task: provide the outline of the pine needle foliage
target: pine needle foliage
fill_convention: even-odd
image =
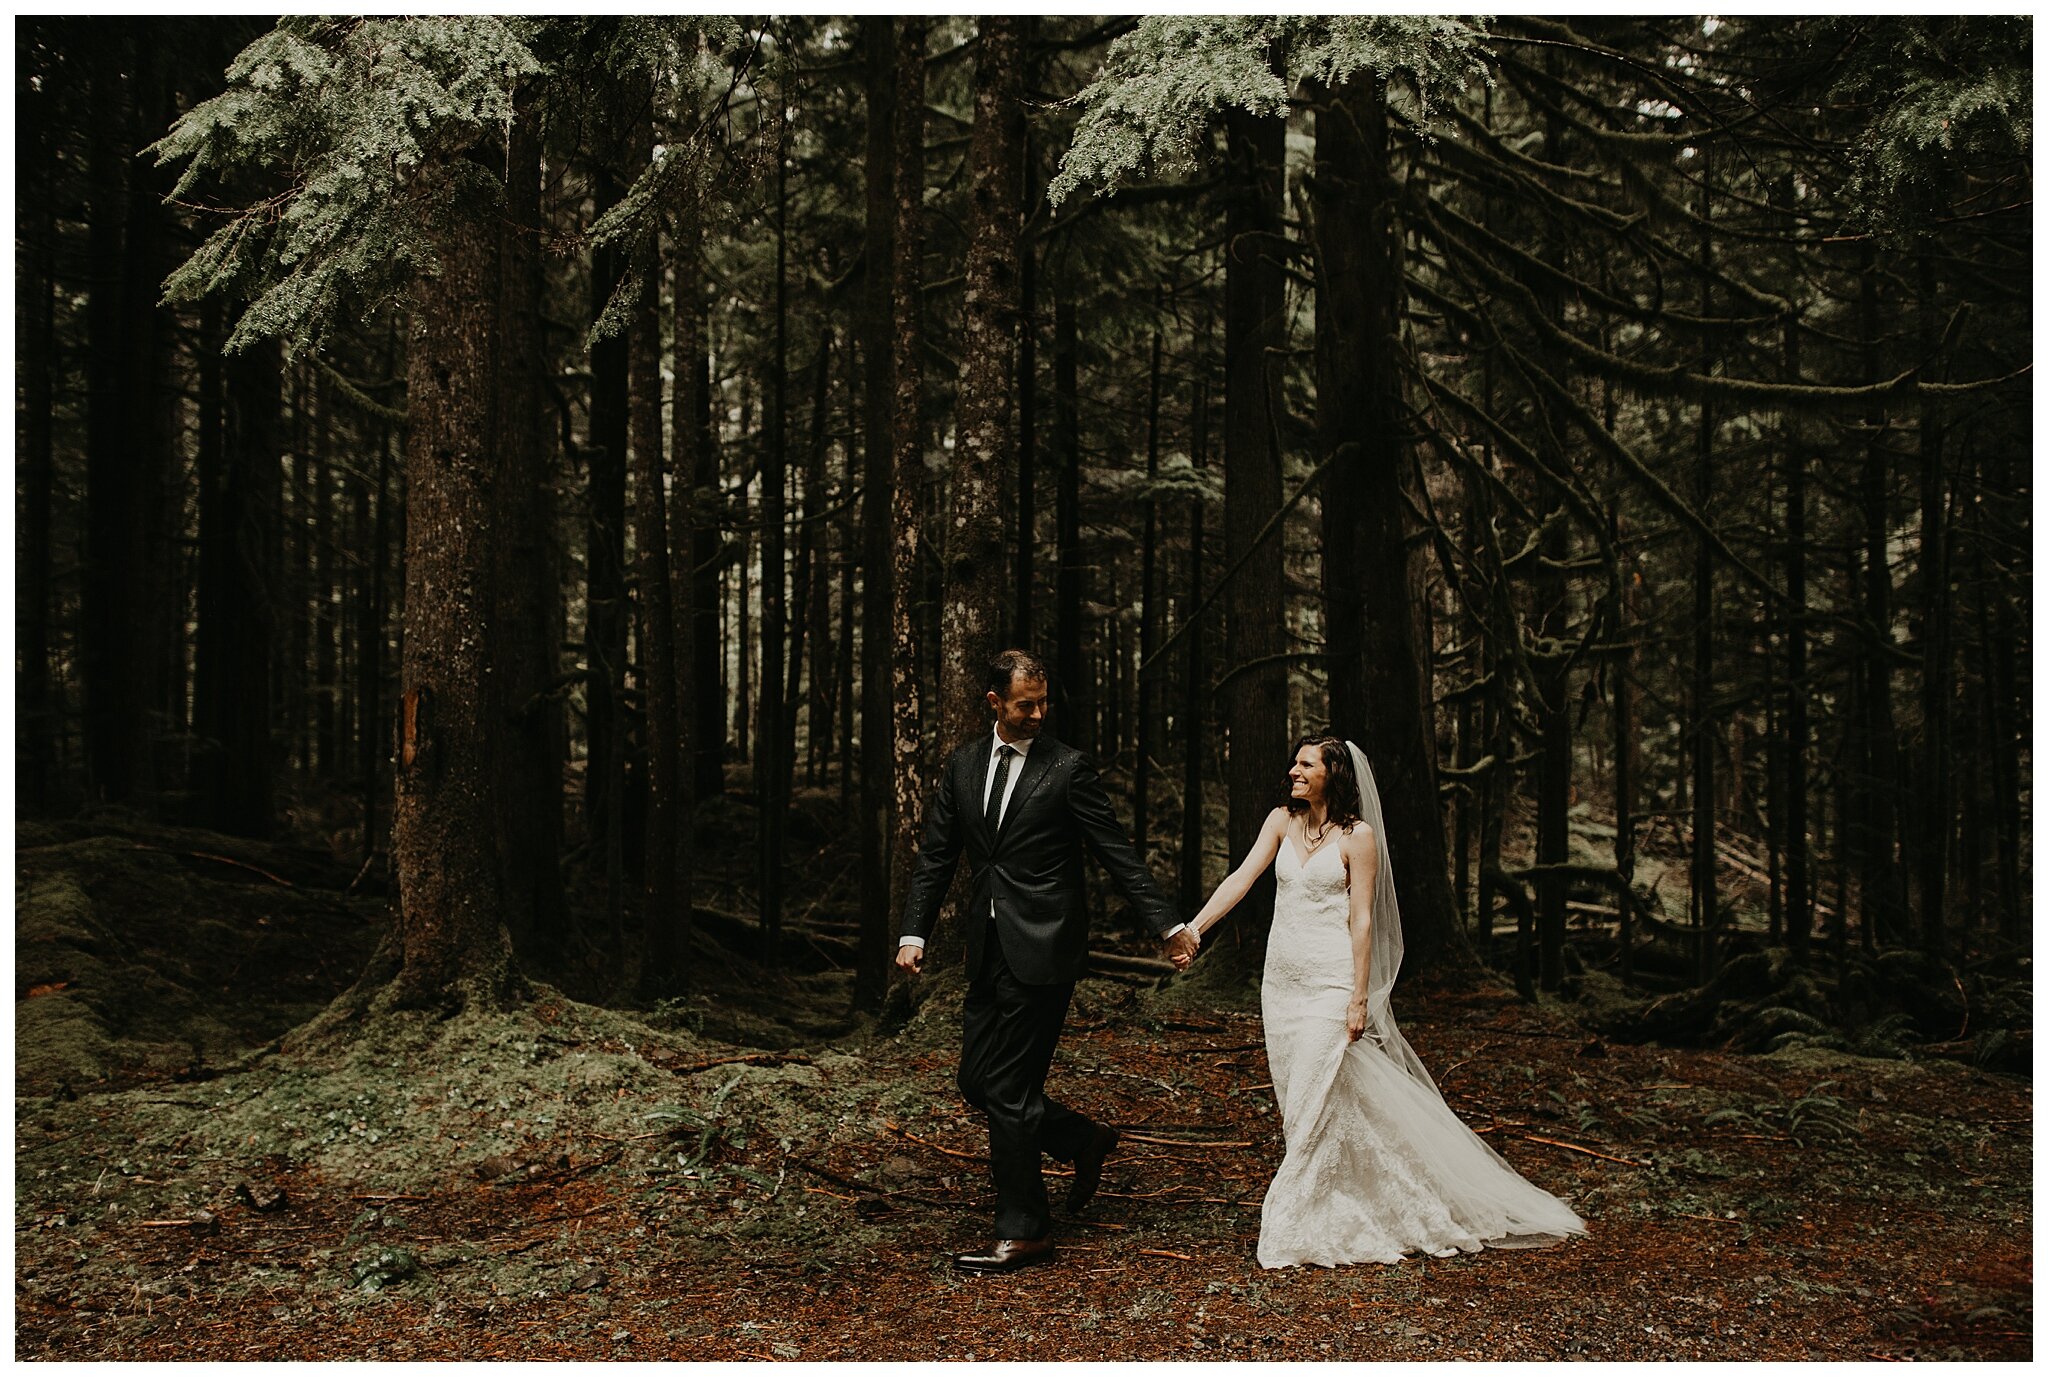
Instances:
[[[541,69],[528,43],[530,21],[477,16],[336,20],[290,16],[242,52],[229,68],[227,90],[191,110],[150,150],[160,163],[186,163],[171,196],[184,201],[213,179],[245,186],[251,173],[283,183],[279,190],[238,208],[165,283],[165,300],[185,304],[215,293],[243,293],[251,299],[226,344],[234,352],[265,336],[307,337],[349,303],[374,305],[398,296],[414,275],[435,270],[423,228],[470,179],[449,174],[456,157],[483,137],[509,128],[516,84]]]
[[[1301,83],[1340,87],[1363,70],[1409,91],[1425,124],[1433,101],[1486,78],[1484,31],[1478,22],[1443,16],[1346,15],[1342,16],[1160,16],[1150,16],[1110,47],[1100,76],[1073,99],[1085,109],[1059,173],[1046,192],[1054,206],[1085,185],[1109,193],[1122,178],[1142,168],[1175,169],[1189,166],[1210,119],[1229,107],[1268,117],[1282,112]]]

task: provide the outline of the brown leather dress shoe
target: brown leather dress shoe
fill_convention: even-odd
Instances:
[[[1069,1213],[1077,1212],[1090,1202],[1097,1192],[1106,1160],[1119,1142],[1120,1136],[1116,1129],[1107,1125],[1098,1125],[1093,1140],[1075,1157],[1073,1175],[1067,1200]]]
[[[1051,1261],[1056,1254],[1050,1238],[1031,1240],[1009,1239],[998,1240],[987,1252],[956,1255],[952,1263],[957,1270],[974,1273],[1007,1273],[1040,1263]]]

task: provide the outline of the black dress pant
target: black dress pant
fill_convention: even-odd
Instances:
[[[1069,1163],[1088,1146],[1097,1127],[1094,1121],[1045,1096],[1044,1084],[1073,991],[1073,984],[1033,985],[1020,982],[1011,970],[990,917],[978,970],[970,972],[963,1017],[963,1048],[957,1086],[968,1103],[985,1112],[989,1126],[993,1178],[997,1195],[996,1238],[1041,1239],[1051,1232],[1051,1214],[1040,1162],[1040,1152]]]

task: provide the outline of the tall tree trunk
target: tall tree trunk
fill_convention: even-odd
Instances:
[[[1905,927],[1904,888],[1897,855],[1899,821],[1896,801],[1901,795],[1892,688],[1892,578],[1890,564],[1889,459],[1884,440],[1885,415],[1879,408],[1867,415],[1859,491],[1862,521],[1864,605],[1864,630],[1873,643],[1859,659],[1861,679],[1858,763],[1865,778],[1857,793],[1861,835],[1856,849],[1863,865],[1859,881],[1866,939],[1898,940]],[[1865,246],[1858,299],[1858,328],[1862,343],[1864,376],[1878,376],[1881,325],[1874,250]]]
[[[895,316],[898,86],[897,20],[869,15],[862,23],[867,128],[864,245],[865,274],[860,352],[865,371],[862,518],[860,908],[854,1003],[859,1012],[878,1012],[887,996],[893,932],[890,849],[895,828],[894,727],[891,720],[897,588],[893,565],[895,558],[894,413],[896,397],[891,359],[898,329]],[[910,19],[903,25],[918,25],[919,61],[906,103],[918,107],[917,139],[922,142],[922,20]]]
[[[149,787],[149,708],[158,701],[160,629],[151,623],[159,572],[153,566],[166,451],[159,432],[162,347],[154,304],[163,275],[160,188],[132,154],[139,129],[164,127],[161,58],[154,41],[155,21],[138,19],[110,33],[91,71],[94,107],[88,158],[88,353],[86,442],[85,559],[81,582],[80,669],[85,691],[85,743],[89,793],[97,799],[125,802]]]
[[[688,987],[689,930],[694,911],[694,818],[698,799],[705,793],[703,762],[709,760],[714,778],[722,777],[719,742],[704,742],[698,734],[714,726],[722,734],[725,714],[722,699],[709,707],[688,698],[719,692],[718,668],[702,662],[717,654],[716,573],[691,564],[702,550],[701,566],[708,566],[715,557],[706,512],[716,494],[716,438],[710,423],[708,351],[704,328],[704,282],[701,209],[693,204],[682,211],[675,241],[673,434],[676,450],[675,477],[667,510],[674,683],[686,699],[674,709],[676,772],[673,791],[677,838],[672,909],[659,932],[649,939],[643,961],[643,986],[676,994]],[[711,482],[697,479],[709,469]]]
[[[1281,774],[1287,766],[1287,671],[1279,657],[1286,649],[1284,540],[1278,532],[1253,545],[1283,501],[1279,437],[1284,420],[1281,357],[1286,347],[1282,216],[1286,129],[1285,117],[1254,118],[1235,109],[1226,113],[1224,344],[1224,570],[1232,572],[1223,594],[1225,629],[1222,677],[1217,689],[1228,810],[1227,849],[1232,867],[1245,857],[1279,791]],[[1271,920],[1273,883],[1269,870],[1236,909],[1228,940],[1218,950],[1240,974],[1256,971]]]
[[[1036,574],[1037,382],[1037,297],[1038,257],[1034,235],[1025,233],[1019,245],[1019,323],[1016,383],[1018,411],[1017,497],[1015,520],[1014,630],[1009,640],[1018,647],[1034,648],[1034,601]],[[1025,191],[1024,204],[1027,223],[1038,202],[1037,171],[1028,124],[1024,132]]]
[[[287,610],[275,647],[274,680],[279,685],[284,726],[284,750],[302,788],[310,782],[311,742],[308,667],[310,663],[311,577],[312,572],[310,507],[312,499],[311,447],[313,414],[325,408],[318,397],[307,351],[292,350],[286,353],[289,365],[286,395],[291,422],[286,444],[291,476],[284,493],[284,567],[280,587],[280,608]]]
[[[1806,766],[1809,697],[1806,614],[1807,584],[1806,447],[1796,419],[1786,418],[1786,522],[1785,577],[1789,606],[1786,628],[1787,695],[1782,746],[1783,828],[1786,856],[1784,908],[1786,932],[1795,960],[1807,959],[1813,921]],[[1788,319],[1783,330],[1783,360],[1787,383],[1801,382],[1798,323]],[[1786,204],[1790,204],[1788,182],[1785,188]]]
[[[1427,596],[1411,567],[1401,484],[1406,455],[1396,339],[1401,283],[1391,205],[1385,88],[1362,74],[1327,97],[1316,118],[1317,441],[1331,465],[1321,485],[1332,729],[1360,745],[1374,766],[1388,834],[1381,838],[1399,868],[1407,959],[1426,966],[1456,940],[1457,922],[1438,811],[1431,708],[1419,668],[1423,657],[1413,610]]]
[[[278,515],[281,497],[281,349],[275,340],[265,340],[229,357],[225,366],[225,431],[220,443],[221,463],[209,466],[201,501],[201,554],[194,725],[209,745],[200,788],[207,825],[220,831],[266,837],[273,826],[271,716],[274,628],[278,598]]]
[[[313,639],[314,737],[319,779],[328,783],[338,778],[338,761],[341,757],[337,630],[334,608],[336,563],[335,548],[335,515],[338,502],[332,458],[332,405],[324,394],[314,429],[315,522],[312,545],[315,604],[310,627]]]
[[[762,465],[761,653],[755,777],[759,802],[758,883],[765,959],[772,966],[779,962],[782,930],[783,870],[791,730],[782,680],[785,656],[787,577],[785,543],[788,419],[788,202],[789,122],[785,114],[776,114],[774,321],[769,430]],[[778,111],[787,111],[787,91],[778,93]]]
[[[24,228],[19,255],[18,337],[22,351],[17,364],[22,399],[17,508],[17,639],[16,780],[18,812],[32,814],[46,809],[52,801],[57,723],[51,671],[52,522],[54,489],[55,258],[57,158],[49,106],[54,98],[47,76],[40,86],[17,75],[18,145],[23,155],[20,183]],[[215,450],[218,454],[218,360],[214,360]]]
[[[927,21],[921,16],[903,16],[898,21],[894,117],[895,171],[893,182],[896,214],[893,239],[892,284],[895,329],[892,352],[891,483],[890,531],[893,542],[888,642],[893,710],[890,736],[891,766],[890,913],[901,913],[916,847],[926,779],[921,753],[926,719],[918,669],[927,645],[917,629],[925,488],[922,441],[923,197],[925,182],[925,110]],[[935,931],[932,946],[945,947],[948,934]]]
[[[1637,772],[1637,729],[1634,700],[1632,639],[1639,624],[1635,605],[1633,567],[1624,572],[1622,598],[1612,634],[1623,649],[1613,663],[1613,727],[1615,839],[1613,851],[1615,869],[1620,880],[1619,969],[1623,982],[1632,980],[1633,884],[1635,869],[1634,807]],[[1609,545],[1619,551],[1622,531],[1618,505],[1609,512]]]
[[[995,14],[981,19],[976,62],[975,117],[968,156],[972,179],[957,401],[958,431],[950,485],[951,516],[941,545],[944,576],[940,702],[941,738],[947,747],[987,730],[988,714],[981,690],[983,670],[1015,622],[1007,605],[1014,587],[1005,556],[1013,446],[1009,426],[1015,355],[1023,113],[1021,20]]]
[[[1692,669],[1692,798],[1691,915],[1699,941],[1699,979],[1704,985],[1718,970],[1720,962],[1715,837],[1716,797],[1712,678],[1715,643],[1711,547],[1703,534],[1696,538],[1693,577],[1694,662]],[[1700,402],[1695,451],[1694,509],[1706,520],[1712,495],[1714,419],[1711,401]],[[1699,265],[1702,277],[1700,312],[1703,319],[1712,315],[1712,292],[1708,274],[1711,270],[1711,152],[1705,155],[1700,192]],[[1702,344],[1701,373],[1710,373],[1713,360],[1708,346]]]
[[[675,937],[688,921],[678,905],[682,873],[688,862],[688,828],[677,806],[684,774],[667,506],[667,468],[663,452],[659,299],[660,265],[652,234],[640,253],[640,297],[630,326],[631,442],[636,515],[635,543],[639,596],[639,660],[647,760],[647,793],[642,890],[642,959],[639,984],[643,996],[655,998],[679,992],[682,953]]]
[[[1924,950],[1942,956],[1947,946],[1948,858],[1953,802],[1950,719],[1953,692],[1947,482],[1945,467],[1946,422],[1940,401],[1923,395],[1918,418],[1919,487],[1921,507],[1920,562],[1923,606],[1922,677],[1923,768],[1915,795],[1919,824],[1919,935]],[[1931,357],[1939,343],[1939,328],[1936,317],[1937,285],[1932,257],[1923,252],[1918,258],[1919,293],[1919,334],[1922,357]]]
[[[1081,464],[1078,410],[1078,327],[1075,306],[1062,283],[1056,290],[1054,309],[1054,380],[1056,441],[1060,460],[1055,499],[1055,646],[1056,706],[1060,715],[1056,727],[1061,738],[1086,751],[1094,748],[1096,737],[1091,725],[1096,698],[1083,648],[1082,625],[1087,572],[1080,546],[1079,487]]]
[[[796,632],[788,678],[790,704],[796,703],[798,688],[798,667],[807,646],[809,663],[806,768],[806,783],[817,786],[821,763],[831,737],[834,694],[831,669],[830,524],[822,518],[830,506],[827,473],[829,438],[829,386],[833,336],[829,328],[822,333],[814,379],[811,434],[804,475],[804,512],[796,584],[798,602],[792,617]]]
[[[690,580],[690,596],[676,605],[688,608],[689,648],[686,657],[693,715],[688,734],[693,774],[692,799],[722,796],[727,742],[727,686],[721,622],[723,603],[723,539],[717,525],[720,512],[720,429],[713,420],[708,310],[702,254],[702,212],[685,212],[678,252],[676,362],[678,391],[688,382],[687,414],[678,414],[678,494],[687,486],[690,505],[673,513],[679,540],[687,537],[687,560],[679,561],[679,573]]]
[[[1202,606],[1204,554],[1204,509],[1200,496],[1189,501],[1188,569],[1184,619],[1187,644],[1181,707],[1182,761],[1182,813],[1180,843],[1179,897],[1185,911],[1195,912],[1206,897],[1204,862],[1204,796],[1202,770],[1208,690],[1203,618],[1198,611]],[[1192,420],[1192,463],[1197,470],[1206,469],[1210,405],[1209,324],[1206,315],[1197,338],[1195,391]]]
[[[759,780],[759,761],[753,748],[755,727],[752,690],[754,654],[753,583],[756,543],[752,530],[743,530],[740,537],[740,548],[734,581],[736,585],[733,639],[736,667],[734,740],[737,758],[752,764],[758,798]]]
[[[1155,324],[1152,341],[1148,386],[1147,450],[1146,466],[1147,484],[1141,558],[1139,665],[1136,687],[1137,700],[1133,835],[1141,857],[1149,853],[1149,799],[1153,771],[1151,757],[1158,744],[1156,669],[1150,662],[1158,641],[1163,599],[1157,586],[1159,505],[1153,490],[1159,473],[1161,359],[1163,335]]]
[[[361,605],[359,630],[358,695],[363,721],[358,746],[363,795],[363,861],[366,866],[376,853],[379,835],[380,765],[389,759],[391,736],[385,712],[384,674],[387,612],[386,573],[390,560],[390,481],[392,436],[381,426],[376,436],[376,488],[366,593]]]
[[[497,843],[499,798],[492,766],[496,733],[485,697],[493,635],[491,523],[498,506],[493,323],[497,312],[500,197],[496,176],[465,157],[444,172],[453,183],[430,231],[429,248],[441,270],[418,285],[408,351],[406,565],[398,769],[393,844],[401,899],[397,931],[401,963],[393,991],[398,1004],[493,1006],[520,989],[504,919],[506,896]]]
[[[612,824],[617,815],[623,762],[619,692],[625,667],[627,632],[623,543],[629,418],[628,345],[623,331],[593,342],[589,352],[591,379],[587,481],[589,513],[586,530],[586,766],[584,786],[584,821],[593,854],[607,858],[607,904],[616,927],[618,903],[614,873],[620,838]],[[592,251],[590,314],[599,319],[623,277],[623,251],[601,245]],[[602,216],[624,192],[611,163],[617,150],[607,141],[592,174],[596,214]]]
[[[543,350],[542,185],[541,147],[531,93],[523,95],[507,143],[506,213],[499,231],[500,281],[496,378],[497,450],[501,469],[492,492],[497,502],[490,544],[494,605],[486,711],[496,730],[496,781],[500,796],[498,848],[507,903],[506,920],[518,950],[542,962],[557,959],[566,947],[567,912],[560,866],[566,722],[552,691],[558,670],[552,619],[560,595],[553,536],[554,480],[544,407],[548,380]]]
[[[1536,859],[1539,865],[1563,865],[1569,858],[1569,823],[1572,739],[1569,660],[1557,649],[1568,635],[1568,583],[1561,567],[1570,559],[1562,495],[1552,492],[1554,504],[1545,515],[1539,540],[1540,564],[1532,584],[1542,612],[1539,632],[1550,648],[1538,662],[1540,687],[1537,715],[1541,751],[1536,765],[1537,839]],[[1567,886],[1559,876],[1548,875],[1537,881],[1538,981],[1541,990],[1552,993],[1560,989],[1565,972]],[[1567,457],[1554,451],[1547,458],[1563,466]]]

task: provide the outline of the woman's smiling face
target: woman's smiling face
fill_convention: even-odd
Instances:
[[[1323,760],[1321,751],[1315,745],[1304,745],[1300,749],[1288,773],[1291,797],[1304,800],[1312,804],[1322,802],[1329,769]]]

